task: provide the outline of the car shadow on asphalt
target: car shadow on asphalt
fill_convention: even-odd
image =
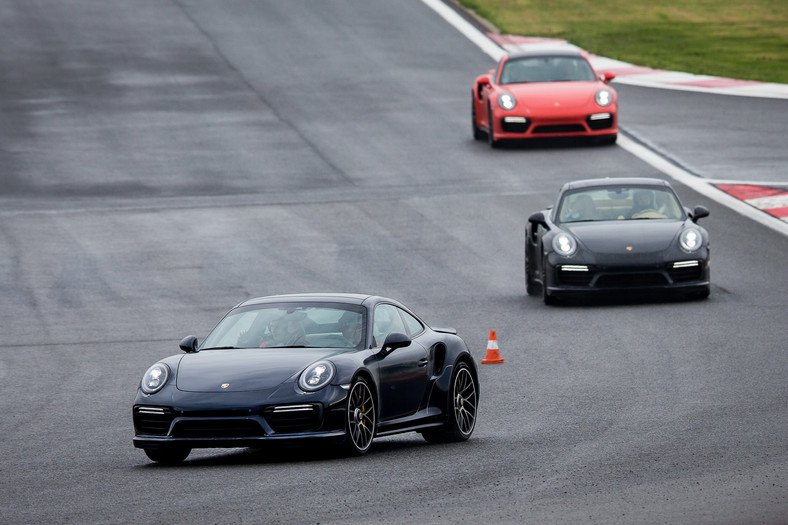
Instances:
[[[391,440],[384,438],[374,443],[371,450],[362,458],[346,454],[341,446],[328,444],[310,443],[286,445],[272,445],[256,448],[195,449],[185,461],[176,465],[163,465],[153,462],[146,463],[140,466],[147,468],[185,468],[240,465],[255,465],[297,463],[305,463],[329,461],[363,459],[368,456],[377,456],[424,448],[437,447],[449,447],[453,444],[437,445],[428,443],[416,435],[411,438]]]
[[[579,295],[575,297],[563,297],[554,301],[550,306],[558,307],[603,306],[635,306],[651,304],[692,303],[699,303],[708,300],[707,298],[702,298],[695,295],[667,294],[663,292],[633,292],[629,293],[606,294],[592,295]],[[527,296],[528,300],[541,301],[542,298]]]
[[[552,150],[569,149],[592,148],[612,146],[615,143],[606,143],[597,138],[591,137],[562,137],[560,138],[533,138],[518,140],[501,140],[496,143],[495,149],[500,150]]]

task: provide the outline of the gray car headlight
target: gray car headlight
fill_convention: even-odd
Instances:
[[[157,363],[149,368],[145,373],[140,383],[140,387],[143,392],[147,394],[152,394],[159,391],[166,383],[170,374],[169,367],[163,363]]]
[[[565,257],[569,257],[575,253],[577,249],[577,243],[572,236],[564,232],[560,232],[554,237],[552,242],[553,250],[558,254]]]
[[[335,367],[330,361],[319,361],[309,366],[300,376],[298,382],[300,388],[305,391],[310,392],[316,391],[324,387],[330,383],[335,374]]]
[[[506,110],[512,110],[516,105],[516,98],[509,93],[501,93],[498,98],[498,103],[500,107]]]
[[[604,89],[600,89],[595,96],[595,100],[598,105],[602,107],[606,107],[612,103],[613,99],[611,91]]]
[[[690,253],[698,250],[702,245],[702,236],[699,230],[692,228],[683,229],[679,239],[680,245],[683,250]]]

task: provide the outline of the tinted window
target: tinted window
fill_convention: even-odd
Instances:
[[[405,326],[399,313],[399,309],[392,305],[388,304],[380,304],[375,307],[373,325],[373,335],[376,346],[382,346],[386,337],[391,333],[397,332],[407,334]]]
[[[272,303],[239,308],[226,315],[208,336],[202,345],[203,349],[227,347],[252,348],[261,347],[324,347],[353,348],[362,346],[361,336],[364,332],[365,321],[362,308],[349,305],[320,303]]]
[[[562,198],[556,211],[557,221],[563,223],[615,220],[660,219],[683,220],[684,214],[681,206],[675,194],[667,188],[657,187],[609,187],[607,188],[591,188],[565,193]]]
[[[555,56],[546,56],[544,57],[531,57],[508,60],[503,66],[500,78],[500,84],[543,82],[584,81],[594,81],[599,80],[589,64],[583,57]]]
[[[420,321],[408,313],[402,310],[400,310],[408,330],[408,335],[412,337],[416,336],[422,332],[424,328]]]

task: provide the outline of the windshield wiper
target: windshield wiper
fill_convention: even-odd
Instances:
[[[217,347],[202,348],[199,350],[216,350],[235,349],[239,349],[242,347],[230,346],[221,346]]]

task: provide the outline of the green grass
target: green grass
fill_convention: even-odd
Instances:
[[[788,83],[788,0],[460,0],[461,4],[492,23],[501,33],[564,39],[592,53],[652,68],[767,82]]]

